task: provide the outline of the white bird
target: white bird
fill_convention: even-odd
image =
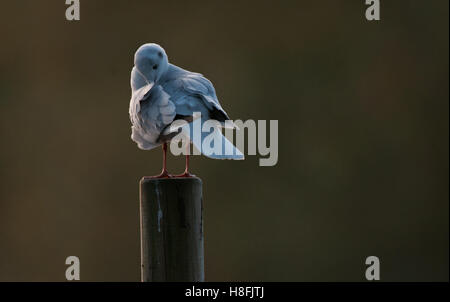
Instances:
[[[222,159],[244,159],[244,155],[226,138],[222,134],[218,128],[209,132],[193,133],[194,112],[200,112],[202,124],[208,120],[217,120],[223,128],[229,117],[219,103],[212,83],[201,74],[188,71],[169,63],[165,50],[157,44],[149,43],[139,47],[134,56],[134,66],[131,72],[131,85],[132,93],[129,111],[132,128],[131,139],[137,143],[140,149],[149,150],[163,144],[163,168],[161,174],[154,177],[158,178],[173,177],[167,172],[166,162],[167,143],[179,134],[180,130],[175,121],[184,120],[189,124],[185,133],[196,149],[211,158]],[[202,145],[204,138],[213,136],[213,142],[221,141],[220,150],[215,152],[203,152]],[[192,176],[189,172],[189,151],[186,156],[186,165],[185,172],[177,177],[188,177]],[[192,139],[199,134],[200,140]]]

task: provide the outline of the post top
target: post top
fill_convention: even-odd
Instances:
[[[198,177],[195,176],[191,177],[179,177],[161,178],[157,178],[149,176],[143,176],[140,181],[141,185],[143,183],[181,183],[198,182],[202,183],[202,180]]]

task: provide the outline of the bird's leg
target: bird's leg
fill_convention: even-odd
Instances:
[[[190,145],[188,142],[187,147],[187,149],[185,165],[185,170],[183,174],[177,175],[175,176],[178,177],[194,177],[196,176],[190,173],[189,172],[189,161]]]
[[[163,149],[163,168],[161,174],[157,177],[162,178],[167,178],[172,176],[168,173],[166,165],[167,161],[167,143],[165,142],[162,147]]]
[[[163,151],[163,166],[162,170],[160,174],[156,176],[146,177],[144,178],[169,178],[173,177],[173,176],[169,174],[166,167],[167,151],[167,143],[163,143],[162,147]]]

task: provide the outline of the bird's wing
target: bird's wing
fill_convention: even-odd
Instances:
[[[195,111],[203,113],[204,109],[207,109],[207,115],[205,118],[217,120],[222,123],[229,119],[227,114],[218,101],[215,90],[211,82],[199,73],[187,72],[176,79],[174,85],[175,90],[171,97],[177,107],[177,114],[184,115],[191,115]]]
[[[169,96],[160,85],[153,86],[150,84],[133,91],[132,98],[130,102],[130,119],[132,123],[132,139],[136,142],[141,149],[151,149],[161,144],[160,135],[164,128],[171,124],[176,115],[176,108]]]
[[[224,121],[229,120],[228,116],[219,103],[213,86],[210,81],[199,74],[193,73],[188,73],[187,75],[179,76],[175,79],[164,85],[164,89],[170,94],[170,100],[175,104],[177,116],[176,115],[175,120],[182,118],[189,122],[179,127],[175,121],[170,127],[165,128],[164,135],[168,136],[180,133],[181,129],[185,138],[186,136],[200,152],[208,157],[218,159],[244,159],[244,155],[221,133],[220,126],[225,126]],[[193,124],[197,119],[195,112],[201,112],[201,120],[199,122],[202,126],[205,121],[212,119],[220,122],[216,127],[212,128],[208,131],[201,131],[195,135]],[[203,143],[209,145],[213,144],[214,148],[208,151],[209,148],[203,148]],[[192,117],[190,120],[185,117]]]

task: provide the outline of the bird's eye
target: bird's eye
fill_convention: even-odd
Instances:
[[[154,69],[154,70],[158,68],[158,65],[156,64],[154,65],[153,66],[152,68]]]

